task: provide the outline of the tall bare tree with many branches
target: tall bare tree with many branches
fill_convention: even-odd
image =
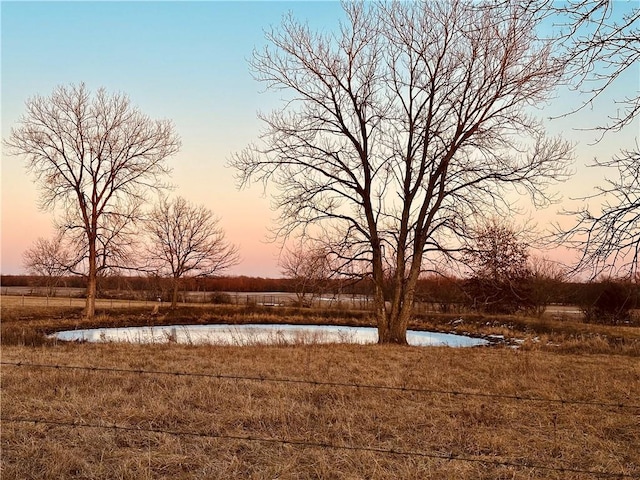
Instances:
[[[180,281],[185,275],[209,276],[220,273],[240,262],[237,247],[227,241],[219,220],[206,206],[196,206],[179,196],[175,200],[161,199],[152,212],[147,223],[147,229],[150,236],[148,255],[150,265],[155,265],[154,272],[172,277],[172,307],[176,306]]]
[[[477,212],[497,211],[505,215],[510,209],[508,192],[528,193],[536,204],[549,203],[548,184],[565,178],[571,147],[559,138],[547,138],[541,123],[530,114],[530,107],[546,100],[562,78],[562,66],[554,61],[551,45],[536,39],[537,17],[517,2],[486,3],[463,0],[435,1],[418,2],[343,3],[346,19],[336,34],[317,33],[289,16],[279,28],[267,33],[268,47],[254,53],[251,66],[257,79],[286,96],[283,108],[260,116],[266,128],[259,142],[232,156],[229,163],[237,169],[239,184],[244,187],[255,180],[276,186],[275,205],[280,211],[280,236],[312,235],[332,244],[333,254],[348,264],[361,263],[373,280],[375,309],[380,343],[406,343],[406,331],[412,313],[417,281],[426,261],[435,253],[448,253]]]
[[[26,158],[28,168],[41,190],[41,208],[53,211],[59,207],[63,214],[58,220],[59,226],[81,246],[82,259],[76,259],[75,266],[84,262],[88,281],[85,315],[90,318],[95,315],[95,306],[97,278],[101,270],[112,267],[105,259],[114,257],[116,251],[122,248],[116,239],[128,226],[140,219],[140,207],[148,190],[164,187],[164,177],[170,172],[165,160],[179,150],[180,142],[171,122],[167,120],[153,120],[139,111],[124,94],[109,94],[101,88],[93,96],[84,84],[57,87],[49,97],[35,96],[26,102],[26,112],[5,142],[12,152]]]

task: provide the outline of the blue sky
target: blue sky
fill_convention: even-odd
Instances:
[[[259,136],[260,126],[255,116],[257,110],[268,111],[278,103],[278,93],[261,93],[264,87],[252,79],[247,62],[253,49],[264,44],[264,30],[279,24],[283,15],[289,11],[315,28],[328,31],[337,27],[342,14],[340,4],[333,2],[3,2],[1,6],[2,56],[2,137],[6,138],[23,111],[25,101],[34,94],[49,95],[56,85],[85,82],[92,91],[99,87],[125,92],[142,111],[152,117],[172,119],[183,143],[182,151],[170,160],[177,193],[198,204],[204,204],[222,218],[222,224],[231,240],[240,245],[243,262],[230,273],[277,277],[277,248],[264,242],[274,215],[259,188],[241,191],[235,190],[233,174],[225,165],[230,153],[241,149]],[[37,189],[25,172],[22,159],[2,154],[2,262],[0,271],[5,274],[21,272],[21,253],[38,237],[51,236],[51,214],[37,210]],[[608,137],[596,147],[589,145],[597,136],[592,132],[581,132],[574,129],[587,127],[604,118],[603,112],[612,106],[611,97],[607,95],[600,103],[576,116],[549,123],[549,129],[579,143],[576,167],[578,174],[564,189],[568,195],[586,194],[603,177],[585,171],[582,165],[595,155],[611,155],[624,146],[631,147],[638,134],[638,122],[620,134]],[[539,111],[542,116],[551,116],[575,104],[579,97],[562,91],[556,100]],[[637,92],[639,76],[636,68],[624,78],[616,93],[625,88]]]
[[[183,144],[181,152],[170,160],[177,194],[210,208],[220,217],[230,239],[240,245],[243,261],[233,272],[237,274],[278,276],[277,249],[265,242],[273,212],[259,190],[236,191],[232,172],[224,166],[231,152],[238,150],[256,138],[260,127],[256,119],[257,109],[269,110],[278,99],[277,95],[260,93],[264,88],[251,78],[247,62],[254,48],[264,44],[264,30],[279,24],[283,15],[290,11],[319,28],[335,22],[341,14],[340,4],[333,2],[2,2],[2,135],[4,139],[23,111],[25,100],[35,94],[49,95],[56,85],[84,82],[93,90],[100,87],[125,92],[142,111],[154,118],[169,118],[174,122]],[[2,273],[21,272],[21,253],[39,236],[48,237],[52,232],[50,214],[37,210],[37,190],[26,174],[20,158],[2,156]]]

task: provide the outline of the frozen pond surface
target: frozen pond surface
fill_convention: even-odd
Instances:
[[[174,342],[186,344],[249,345],[266,344],[284,345],[289,344],[344,343],[377,343],[377,329],[368,327],[268,324],[270,325],[184,325],[90,329],[58,332],[50,336],[67,341],[109,342],[152,343]],[[469,347],[489,344],[486,340],[458,335],[408,330],[407,335],[408,344],[416,346],[436,346]]]

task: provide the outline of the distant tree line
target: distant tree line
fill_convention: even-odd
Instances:
[[[417,303],[430,304],[433,309],[444,314],[475,312],[489,314],[542,314],[549,305],[573,305],[583,312],[586,321],[594,323],[617,323],[638,322],[631,315],[632,310],[640,307],[640,285],[636,280],[605,278],[588,282],[579,282],[530,276],[503,286],[503,292],[495,283],[489,291],[478,290],[479,281],[476,277],[463,278],[433,274],[419,279],[416,293]],[[242,276],[224,276],[216,278],[186,277],[181,285],[182,292],[225,293],[284,293],[299,294],[300,281],[293,278],[269,278]],[[173,290],[172,278],[153,276],[111,276],[98,279],[98,298],[145,298],[155,301],[158,297],[170,302]],[[343,279],[325,279],[308,287],[314,298],[321,295],[372,295],[375,287],[370,279],[347,281]],[[1,275],[0,280],[3,287],[19,287],[46,288],[46,277],[21,275]],[[57,287],[76,288],[86,288],[86,279],[79,276],[65,276],[60,279]],[[213,303],[228,303],[232,301],[231,296],[211,295],[206,298]],[[503,300],[492,302],[485,301],[488,295]],[[299,306],[312,305],[310,301],[299,302]]]
[[[296,279],[286,278],[271,278],[240,276],[221,276],[217,277],[185,277],[181,286],[182,291],[228,292],[257,292],[262,293],[273,292],[296,293],[297,285]],[[171,278],[156,276],[119,276],[115,275],[99,278],[99,292],[103,292],[116,290],[121,291],[142,291],[158,289],[165,290],[172,288],[173,283]],[[314,293],[324,293],[337,289],[346,294],[368,294],[371,290],[370,281],[364,280],[346,282],[335,280],[324,280],[321,284],[314,286]],[[1,275],[2,286],[41,287],[46,287],[46,277],[30,275]],[[58,283],[58,287],[77,288],[86,288],[86,279],[80,276],[63,276]]]

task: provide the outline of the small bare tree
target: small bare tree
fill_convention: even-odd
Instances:
[[[543,256],[531,256],[529,263],[529,267],[531,271],[531,291],[530,291],[532,307],[535,314],[540,317],[544,314],[548,306],[553,302],[563,298],[562,291],[567,278],[567,267],[558,262]]]
[[[158,274],[172,277],[172,307],[176,307],[180,280],[187,275],[206,276],[217,274],[239,263],[240,260],[237,247],[227,241],[219,220],[210,210],[203,206],[195,206],[180,196],[173,201],[163,198],[153,210],[147,223],[147,227],[150,238],[148,249],[149,262]]]
[[[72,256],[64,244],[62,234],[57,234],[51,240],[40,237],[23,254],[23,264],[28,273],[39,276],[43,278],[47,289],[47,295],[55,295],[56,288],[60,280],[69,270],[72,266]]]
[[[465,263],[470,267],[474,275],[493,280],[498,280],[523,277],[529,274],[529,244],[524,238],[524,233],[508,222],[494,217],[474,227],[471,237],[471,243],[467,248]]]
[[[332,273],[327,251],[323,248],[319,246],[307,246],[299,245],[285,251],[280,259],[281,273],[286,277],[293,280],[298,305],[303,306],[311,306],[315,297],[327,286],[327,282]]]
[[[26,102],[27,111],[5,143],[13,153],[26,157],[28,170],[32,173],[41,190],[41,208],[48,210],[62,209],[63,217],[59,222],[60,226],[69,231],[86,252],[87,297],[85,315],[90,318],[95,315],[97,278],[105,263],[99,261],[101,243],[103,256],[119,248],[115,233],[139,220],[140,205],[145,201],[145,194],[150,189],[162,188],[164,176],[170,172],[164,161],[179,150],[180,142],[170,121],[151,119],[132,106],[128,96],[121,94],[110,94],[100,88],[93,97],[84,84],[57,87],[49,97],[35,96]]]
[[[475,307],[491,312],[506,313],[511,313],[530,306],[530,301],[527,283],[531,276],[531,272],[529,264],[529,246],[522,233],[509,223],[505,221],[493,218],[477,226],[472,233],[465,257],[465,264],[472,270],[472,277],[467,283],[467,291],[471,297]]]
[[[347,18],[337,34],[320,34],[288,17],[279,28],[266,34],[270,45],[254,54],[251,65],[257,79],[286,96],[284,107],[269,114],[258,115],[266,126],[261,141],[232,156],[230,163],[236,168],[241,187],[255,180],[276,186],[275,206],[280,210],[280,236],[323,234],[321,239],[333,245],[336,258],[361,264],[372,280],[380,343],[406,343],[406,330],[413,311],[417,281],[428,260],[457,246],[456,237],[477,214],[498,210],[505,215],[510,211],[509,192],[529,193],[538,205],[552,200],[546,191],[549,183],[564,179],[571,148],[562,139],[546,137],[541,123],[530,115],[529,106],[548,99],[563,77],[562,65],[554,61],[552,44],[537,39],[537,16],[518,2],[478,2],[466,0],[416,2],[343,3]]]

